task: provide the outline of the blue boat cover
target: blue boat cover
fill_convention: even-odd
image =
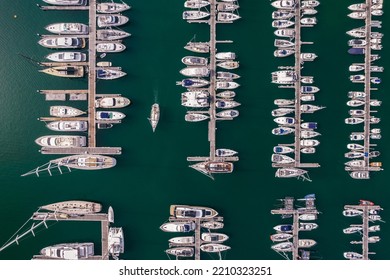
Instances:
[[[363,54],[365,53],[365,49],[363,48],[350,48],[348,51],[349,54],[358,55]]]
[[[281,231],[291,231],[292,229],[292,225],[282,225],[281,227]]]
[[[184,86],[190,86],[194,84],[194,82],[193,81],[188,79],[184,79],[183,82]]]
[[[110,118],[110,114],[106,112],[102,112],[100,115],[101,118]]]

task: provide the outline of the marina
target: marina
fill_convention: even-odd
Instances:
[[[183,205],[170,205],[170,216],[168,222],[163,224],[160,229],[166,232],[184,232],[187,234],[194,234],[190,236],[171,238],[169,243],[170,249],[166,250],[167,255],[174,255],[178,259],[192,257],[196,260],[201,260],[201,252],[214,253],[218,254],[219,259],[223,259],[221,253],[231,248],[228,245],[221,244],[229,238],[227,235],[210,231],[223,228],[223,217],[218,216],[218,212],[211,208],[207,207]]]
[[[275,39],[275,46],[280,48],[274,52],[275,57],[283,57],[289,55],[294,55],[295,66],[279,66],[279,70],[272,73],[272,83],[279,84],[279,88],[293,88],[295,92],[295,98],[292,105],[286,104],[281,105],[277,104],[279,108],[272,111],[272,116],[283,116],[286,114],[294,113],[294,117],[289,118],[291,128],[285,128],[285,124],[286,118],[282,119],[278,118],[273,120],[280,126],[272,130],[273,135],[281,135],[294,134],[294,143],[288,144],[278,144],[278,146],[289,146],[293,147],[294,158],[290,161],[273,162],[271,167],[278,168],[274,176],[278,178],[301,178],[304,180],[311,181],[307,171],[301,168],[316,168],[321,166],[317,163],[305,163],[301,161],[301,153],[308,153],[312,154],[316,151],[313,147],[315,143],[319,144],[319,140],[301,140],[321,135],[318,133],[314,133],[301,129],[302,114],[307,113],[312,113],[325,107],[308,104],[304,102],[314,100],[314,95],[307,99],[307,92],[317,92],[319,88],[305,85],[313,83],[313,77],[302,76],[302,65],[307,61],[312,61],[318,56],[313,53],[302,53],[301,48],[302,44],[312,44],[312,42],[302,42],[301,36],[302,28],[315,26],[309,19],[302,16],[306,15],[302,12],[306,7],[300,5],[306,1],[296,0],[298,1],[275,1],[270,4],[278,9],[282,5],[289,3],[288,14],[283,15],[283,20],[289,20],[294,26],[289,28],[277,26],[279,28],[275,31],[275,35],[282,38],[286,37],[290,40],[280,39]],[[272,18],[277,19],[282,12],[279,11],[274,13]],[[291,48],[289,53],[285,48],[286,46]],[[308,4],[311,8],[315,7],[313,3]],[[307,143],[311,144],[305,145]]]
[[[86,130],[88,134],[86,147],[44,147],[39,151],[43,154],[70,154],[69,157],[59,159],[59,161],[53,160],[22,175],[23,176],[34,174],[38,176],[40,172],[48,171],[51,176],[50,168],[58,167],[62,175],[61,167],[64,161],[71,162],[75,157],[80,161],[83,155],[91,153],[98,158],[105,158],[105,156],[99,156],[99,153],[106,155],[116,155],[121,154],[121,147],[97,147],[96,134],[96,128],[111,128],[113,124],[120,123],[125,116],[122,112],[110,111],[97,111],[96,108],[120,108],[130,105],[130,100],[119,99],[120,95],[103,94],[97,94],[96,84],[98,79],[110,80],[122,77],[127,74],[118,67],[111,67],[111,62],[106,63],[98,62],[97,52],[119,52],[124,50],[125,46],[117,42],[106,42],[99,39],[97,33],[99,27],[109,27],[125,24],[129,19],[125,16],[114,14],[117,10],[124,10],[131,8],[126,4],[98,4],[96,0],[89,0],[87,5],[79,5],[71,6],[67,5],[39,6],[42,10],[88,10],[89,24],[73,23],[57,23],[46,26],[46,30],[62,35],[41,35],[40,45],[50,48],[84,48],[88,38],[88,61],[86,61],[86,55],[82,56],[81,53],[54,53],[49,58],[55,62],[43,62],[39,65],[50,67],[39,71],[56,76],[70,78],[82,78],[87,71],[88,89],[72,90],[38,90],[38,92],[45,95],[46,101],[66,101],[68,95],[69,101],[87,101],[88,108],[87,112],[77,111],[71,107],[52,106],[50,113],[52,117],[42,117],[38,119],[45,122],[71,122],[84,121],[87,125]],[[97,102],[97,98],[110,98],[110,106],[104,106]],[[83,170],[94,170],[93,164],[87,164]],[[81,167],[79,165],[64,164],[68,169]],[[61,108],[60,113],[54,113],[53,108]],[[124,102],[120,106],[113,104],[117,101]],[[87,117],[78,117],[86,112]],[[57,130],[66,130],[60,128],[60,123]],[[98,13],[104,11],[102,15]],[[65,36],[61,34],[71,34]],[[68,112],[77,112],[72,114]]]
[[[379,78],[371,76],[371,72],[376,72],[376,70],[383,71],[383,67],[373,66],[373,58],[378,55],[371,53],[382,48],[380,42],[374,37],[381,37],[382,33],[372,31],[372,28],[381,28],[381,25],[375,24],[371,17],[382,15],[381,7],[373,5],[372,0],[366,0],[363,6],[359,7],[362,12],[354,12],[348,15],[355,19],[364,20],[365,25],[359,29],[360,33],[356,34],[353,30],[346,32],[351,36],[361,38],[359,39],[349,40],[348,44],[357,47],[349,49],[347,53],[364,55],[364,62],[352,64],[348,69],[352,72],[364,70],[364,74],[358,75],[350,75],[350,81],[364,83],[364,88],[360,95],[351,95],[351,100],[346,104],[350,106],[362,108],[361,110],[348,110],[352,118],[346,118],[344,123],[353,125],[353,128],[362,126],[357,124],[361,123],[363,127],[362,137],[354,137],[356,132],[351,132],[350,140],[359,140],[363,141],[363,148],[361,152],[363,160],[362,165],[346,166],[345,169],[353,179],[364,180],[370,179],[370,171],[382,171],[382,162],[374,162],[379,164],[372,165],[372,158],[369,153],[375,152],[380,153],[372,150],[378,145],[371,140],[381,139],[380,129],[374,128],[376,133],[372,132],[372,125],[377,123],[381,120],[371,114],[378,112],[372,109],[372,107],[381,105],[381,101],[371,99],[371,91],[378,89],[372,86],[381,82]],[[347,159],[350,152],[344,155]],[[356,8],[354,5],[352,8]]]

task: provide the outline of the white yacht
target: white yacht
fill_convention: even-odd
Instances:
[[[304,8],[312,8],[316,7],[320,5],[320,2],[316,0],[305,0],[301,2],[301,7]]]
[[[204,114],[198,113],[187,113],[185,116],[185,121],[190,122],[197,122],[205,120],[209,118],[210,117]]]
[[[122,108],[127,106],[131,104],[131,102],[129,98],[118,96],[114,96],[116,97],[104,97],[100,98],[95,101],[95,107],[98,108]]]
[[[195,223],[193,222],[167,222],[169,223],[165,223],[162,225],[160,227],[161,230],[167,232],[190,232],[195,230]]]
[[[122,2],[123,3],[111,3],[107,2],[109,3],[98,3],[96,7],[96,11],[99,13],[110,13],[108,14],[115,13],[119,13],[127,10],[131,8],[130,6]]]
[[[124,253],[124,239],[123,230],[121,227],[117,228],[111,227],[109,228],[108,239],[108,249],[110,254],[116,259],[119,254]]]
[[[298,242],[298,247],[301,248],[309,248],[317,244],[317,242],[315,240],[311,239],[299,239]]]
[[[303,61],[314,61],[315,58],[317,58],[317,55],[314,53],[301,53],[301,55],[300,56]]]
[[[277,28],[286,28],[294,25],[295,23],[295,22],[285,19],[277,19],[279,20],[274,20],[272,23],[272,27]]]
[[[278,242],[287,241],[293,237],[293,235],[289,233],[277,233],[270,236],[270,237],[273,242]]]
[[[271,73],[272,75],[272,83],[283,84],[290,84],[295,82],[297,78],[295,71],[284,70],[282,71],[276,71]]]
[[[274,8],[279,9],[285,10],[294,9],[296,4],[297,3],[293,0],[276,0],[278,1],[273,1],[271,4]]]
[[[49,135],[47,136],[43,136],[36,139],[35,142],[39,145],[45,147],[81,147],[86,146],[86,137],[84,136],[58,135]]]
[[[54,122],[49,122],[46,126],[50,129],[56,131],[71,131],[69,132],[78,131],[87,131],[88,127],[88,125],[87,121],[52,121]]]
[[[229,12],[218,12],[217,17],[217,21],[222,22],[231,22],[237,20],[241,18],[239,15]]]
[[[272,134],[277,135],[285,135],[293,133],[295,130],[294,128],[290,127],[278,127],[272,130]]]
[[[352,260],[361,260],[363,259],[363,255],[355,252],[344,252],[343,254],[344,258]]]
[[[232,80],[240,78],[241,77],[237,74],[229,72],[219,71],[216,73],[216,77],[217,79],[226,80]]]
[[[363,211],[362,210],[354,209],[347,209],[342,212],[344,216],[348,217],[352,217],[359,216],[363,215]]]
[[[192,56],[184,56],[181,61],[186,65],[191,66],[206,66],[208,63],[208,59],[204,57]]]
[[[350,118],[346,118],[345,121],[346,124],[359,124],[364,122],[364,118],[356,117],[348,117]]]
[[[347,144],[347,148],[351,150],[364,150],[364,146],[359,144],[353,143],[349,143],[351,144]]]
[[[202,233],[201,235],[201,239],[206,242],[219,243],[226,241],[229,238],[228,235],[220,233],[213,233],[209,232],[211,233]]]
[[[219,2],[217,5],[217,11],[226,12],[232,12],[239,8],[239,5],[232,3],[223,3]],[[232,2],[234,2],[233,0]]]
[[[219,89],[234,89],[240,86],[238,83],[230,81],[217,81],[216,84],[216,88]]]
[[[90,257],[94,256],[94,243],[64,243],[62,244],[58,244],[50,246],[43,248],[40,252],[41,255],[47,258],[52,259],[72,260],[87,259]]]
[[[290,19],[294,17],[295,15],[296,14],[292,11],[288,10],[278,10],[273,12],[272,13],[272,19]]]
[[[160,108],[158,103],[154,103],[151,108],[150,117],[148,119],[152,127],[153,132],[155,132],[155,130],[158,124],[160,116]]]
[[[213,253],[217,253],[231,249],[230,248],[230,247],[226,245],[218,243],[206,243],[201,245],[200,248],[203,252]]]
[[[202,19],[207,17],[210,16],[210,13],[198,10],[186,10],[188,11],[184,11],[182,15],[182,18],[186,20],[193,20]]]
[[[296,110],[293,108],[287,108],[283,107],[281,108],[275,109],[271,112],[272,116],[276,117],[278,116],[282,116],[293,113]]]
[[[190,247],[172,247],[174,248],[167,249],[165,252],[168,254],[174,255],[178,257],[192,257],[194,253],[194,248]]]
[[[211,83],[207,80],[199,78],[187,78],[180,81],[176,82],[177,85],[180,85],[184,87],[189,89],[192,88],[199,88],[204,87],[210,84]]]
[[[291,55],[295,53],[295,50],[293,49],[279,49],[274,51],[274,56],[277,57],[286,57]]]
[[[295,118],[291,117],[278,117],[274,119],[275,122],[280,125],[294,126],[295,122]]]
[[[280,48],[293,48],[295,46],[295,42],[289,41],[290,40],[279,39],[275,39],[274,44],[275,47]]]
[[[314,154],[316,151],[315,147],[305,147],[300,150],[302,152],[300,153],[309,154]]]
[[[229,100],[217,99],[215,102],[215,104],[216,108],[223,109],[229,109],[234,108],[241,105],[240,103],[233,100]]]
[[[317,215],[315,214],[303,214],[299,215],[299,220],[306,221],[312,221],[317,219]]]
[[[356,72],[364,70],[364,64],[353,64],[349,66],[349,71],[354,72]]]
[[[209,76],[210,70],[206,67],[187,67],[181,70],[180,69],[180,73],[185,76],[192,77],[205,77]]]
[[[308,172],[309,171],[297,168],[280,168],[276,170],[275,177],[282,178],[287,178],[298,177],[302,176]]]
[[[231,109],[229,110],[224,110],[217,113],[216,114],[217,117],[222,118],[234,118],[238,116],[239,116],[239,112],[240,111]]]
[[[96,78],[98,79],[107,80],[118,79],[128,74],[124,72],[119,70],[113,69],[108,69],[98,68],[96,72],[97,72]]]
[[[349,14],[348,13],[348,17],[355,19],[365,19],[366,17],[366,12],[362,12],[358,11],[360,12],[353,12]]]
[[[210,49],[209,43],[207,42],[188,42],[184,48],[190,51],[196,52],[199,53],[208,53]]]
[[[224,91],[223,91],[216,94],[217,97],[225,99],[231,99],[235,97],[236,95],[237,94],[233,91],[228,90]]]
[[[72,215],[82,215],[101,212],[102,207],[103,206],[99,203],[87,201],[73,200],[69,200],[71,201],[66,201],[58,202],[46,205],[40,206],[41,209],[48,210],[48,211],[62,213]]]
[[[44,28],[51,33],[59,34],[63,34],[68,35],[68,34],[77,35],[85,35],[89,33],[89,29],[87,25],[80,23],[56,23],[48,25]]]
[[[111,14],[107,15],[97,15],[97,24],[99,28],[106,27],[111,27],[118,26],[126,24],[129,20],[129,18],[125,16],[118,14]]]
[[[301,146],[308,147],[314,147],[319,145],[321,143],[317,140],[311,139],[305,139],[300,141]]]
[[[181,102],[182,106],[191,107],[208,107],[209,105],[209,94],[207,91],[203,90],[200,90],[196,91],[191,91],[185,92],[181,94]]]
[[[79,169],[84,170],[98,170],[102,169],[111,168],[116,165],[116,159],[111,157],[99,155],[87,154],[81,154],[79,155],[74,155],[61,158],[52,160],[50,162],[58,165],[59,166],[65,166],[69,168]]]
[[[275,105],[280,106],[285,106],[294,105],[295,103],[295,99],[275,99],[274,102]]]
[[[184,7],[186,8],[199,9],[205,7],[206,7],[211,4],[210,3],[209,1],[201,0],[188,0],[184,2]]]
[[[282,37],[293,38],[295,35],[295,29],[293,28],[281,28],[283,29],[278,29],[274,31],[274,34],[277,36]]]
[[[271,246],[272,249],[279,252],[291,252],[293,249],[293,243],[291,242],[282,242]]]
[[[217,63],[217,66],[225,69],[235,69],[239,67],[239,63],[240,62],[231,60],[228,60],[224,61]]]
[[[221,157],[228,157],[236,155],[238,152],[233,150],[224,148],[219,148],[221,149],[216,149],[215,151],[215,155]]]
[[[294,152],[294,148],[293,148],[286,146],[278,145],[280,146],[276,146],[273,148],[273,152],[279,154],[283,154],[292,153]]]
[[[81,62],[86,61],[86,54],[81,52],[54,52],[56,53],[52,53],[46,56],[47,59],[56,62]]]
[[[220,53],[216,53],[215,58],[221,60],[234,60],[236,58],[236,54],[233,52],[218,52]]]
[[[96,44],[96,51],[99,53],[106,53],[117,52],[121,52],[125,50],[126,48],[126,46],[124,44],[115,42],[100,42]]]
[[[309,104],[304,104],[302,105],[301,106],[301,112],[304,113],[313,113],[321,109],[322,109],[326,108],[322,106],[318,106]]]
[[[126,117],[126,115],[120,112],[112,111],[96,111],[96,119],[99,120],[120,120]]]
[[[309,17],[305,18],[302,18],[301,20],[301,24],[305,25],[309,25],[309,26],[317,24],[317,18],[315,17]]]
[[[57,49],[64,48],[72,49],[79,48],[84,48],[86,43],[84,38],[73,37],[61,36],[46,36],[37,42],[41,45],[48,48],[53,48]]]
[[[363,160],[362,160],[355,159],[351,160],[345,163],[346,166],[350,167],[354,167],[361,168],[365,167],[365,161]]]
[[[124,31],[113,29],[101,29],[103,30],[98,30],[96,31],[97,35],[97,40],[104,40],[104,41],[108,40],[108,41],[124,39],[125,38],[131,36],[131,34]]]
[[[195,240],[195,237],[193,236],[183,236],[181,237],[177,237],[169,239],[168,242],[174,244],[193,244]]]
[[[356,107],[361,106],[365,104],[365,101],[360,99],[353,99],[348,101],[347,100],[347,105],[351,107]]]
[[[301,130],[300,137],[305,139],[310,138],[316,137],[321,135],[320,133],[312,130]]]
[[[67,6],[77,6],[86,5],[87,3],[87,1],[85,0],[42,0],[45,2],[52,5]]]
[[[318,224],[314,223],[308,223],[300,222],[299,225],[299,230],[302,231],[310,231],[318,228]]]
[[[50,114],[51,116],[64,117],[73,117],[82,115],[86,113],[86,112],[79,110],[79,109],[68,106],[50,106]]]
[[[296,161],[292,158],[288,156],[281,154],[272,154],[271,159],[272,162],[280,164],[287,164],[295,162]]]
[[[352,4],[348,6],[348,9],[352,11],[365,11],[366,9],[366,3],[358,3],[356,4]]]

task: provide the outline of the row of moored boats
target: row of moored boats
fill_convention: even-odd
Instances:
[[[344,211],[343,210],[343,215],[347,217],[360,217],[364,220],[363,216],[367,215],[367,226],[365,226],[364,222],[357,224],[352,224],[348,227],[343,230],[344,234],[350,235],[357,234],[362,239],[355,241],[350,241],[350,244],[360,245],[365,246],[364,243],[366,241],[367,245],[378,242],[382,239],[377,235],[370,236],[371,233],[375,234],[380,231],[380,225],[371,225],[370,227],[370,222],[374,223],[379,221],[383,222],[381,217],[378,212],[383,209],[376,205],[372,202],[367,200],[360,200],[360,204],[355,207],[346,207]],[[349,252],[344,252],[343,256],[347,259],[354,260],[359,260],[364,259],[364,255],[360,253],[353,251],[347,251]],[[364,210],[367,206],[367,213],[368,214],[364,214]],[[367,254],[374,254],[372,251]],[[368,246],[367,249],[368,252]]]
[[[211,208],[206,207],[182,205],[170,205],[170,221],[161,225],[160,229],[166,232],[183,233],[193,233],[193,235],[176,237],[169,239],[169,244],[170,248],[166,250],[167,254],[173,255],[177,258],[184,257],[193,257],[195,252],[195,246],[198,246],[201,251],[209,253],[219,253],[231,249],[228,245],[221,244],[229,238],[226,234],[213,232],[210,230],[217,230],[223,228],[224,224],[217,220],[218,212]],[[198,220],[201,228],[195,227]],[[196,235],[200,236],[200,240],[196,240]],[[201,231],[201,234],[196,234],[195,231]]]
[[[381,128],[372,128],[371,126],[379,123],[381,119],[373,115],[382,102],[375,98],[371,99],[371,94],[377,89],[371,87],[381,83],[381,79],[372,75],[372,73],[380,73],[384,71],[383,67],[371,64],[380,59],[379,55],[371,52],[382,49],[382,40],[383,34],[376,31],[372,31],[373,28],[381,28],[381,21],[372,19],[372,18],[383,14],[382,8],[383,0],[374,0],[368,5],[364,3],[351,4],[348,8],[351,12],[348,16],[354,19],[364,20],[366,25],[345,32],[353,38],[348,41],[348,53],[354,55],[364,61],[351,64],[349,67],[351,74],[349,78],[354,83],[363,84],[365,88],[361,91],[350,91],[348,94],[349,99],[346,104],[350,107],[349,115],[345,120],[346,124],[363,126],[363,131],[351,132],[350,137],[351,143],[347,144],[348,151],[344,155],[348,160],[345,164],[345,170],[349,172],[350,176],[355,179],[370,179],[370,171],[381,171],[382,162],[372,160],[380,155],[379,151],[372,150],[375,145],[370,143],[373,140],[381,139]],[[370,26],[366,26],[368,20]]]
[[[239,61],[235,52],[227,51],[223,51],[215,53],[215,57],[209,57],[201,56],[201,54],[210,54],[210,49],[217,47],[210,45],[210,42],[199,42],[192,40],[183,48],[197,54],[183,57],[181,60],[186,67],[179,71],[186,78],[176,83],[187,90],[181,94],[181,104],[186,107],[192,109],[185,116],[185,120],[189,122],[198,122],[210,119],[211,114],[217,120],[230,120],[239,116],[239,111],[235,108],[242,104],[234,100],[236,94],[235,90],[241,85],[236,80],[241,77],[232,71],[239,68]],[[209,12],[204,11],[201,9],[209,9],[210,1],[191,0],[184,3],[184,8],[191,8],[183,13],[183,18],[191,22],[206,22],[213,23],[202,19],[210,16]],[[223,0],[225,1],[215,2],[215,9],[217,21],[214,23],[232,22],[240,17],[235,13],[239,7],[238,3],[234,0]],[[207,175],[214,173],[231,173],[234,167],[232,162],[217,160],[219,161],[206,161],[197,163],[190,166],[190,167]],[[234,156],[237,152],[230,149],[223,148],[215,150],[215,156],[220,158]],[[211,103],[219,111],[210,113],[210,107]],[[216,69],[210,69],[211,60],[215,61]],[[215,84],[211,85],[211,81]],[[210,75],[214,76],[212,79]]]
[[[297,66],[281,66],[278,71],[272,72],[272,83],[278,84],[282,88],[292,88],[296,89],[295,98],[287,99],[275,99],[274,104],[278,107],[271,112],[275,122],[279,126],[271,131],[275,135],[299,134],[297,138],[300,143],[285,144],[281,144],[273,148],[273,153],[271,160],[274,166],[279,167],[276,172],[276,177],[281,177],[285,178],[294,177],[305,177],[308,171],[298,168],[301,162],[296,162],[296,157],[287,155],[296,153],[313,154],[316,152],[316,147],[320,144],[319,140],[313,138],[322,135],[316,131],[318,123],[310,121],[306,122],[301,122],[301,113],[313,113],[325,107],[308,103],[314,101],[319,88],[313,85],[314,80],[312,76],[301,76],[301,65]],[[304,17],[307,15],[313,16],[318,12],[314,9],[320,4],[319,1],[282,0],[272,2],[271,5],[279,10],[272,13],[273,22],[272,26],[276,28],[275,34],[278,38],[274,42],[276,49],[274,53],[274,57],[287,57],[291,55],[297,56],[301,63],[314,60],[317,56],[315,53],[301,53],[301,42],[295,41],[297,27],[313,27],[317,22],[316,17]],[[300,147],[300,150],[296,151],[296,146]],[[296,17],[299,13],[301,17]]]

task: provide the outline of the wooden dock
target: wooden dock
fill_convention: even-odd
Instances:
[[[369,211],[372,210],[381,210],[382,208],[378,205],[345,205],[344,208],[346,210],[350,209],[354,209],[363,211],[362,218],[362,227],[363,225],[362,232],[362,251],[363,259],[365,260],[369,260],[369,244],[368,240],[369,234],[369,221],[370,223],[369,215],[370,215]]]
[[[89,9],[89,6],[44,6],[37,4],[38,7],[44,11],[52,10],[61,11],[84,11]]]
[[[101,256],[94,256],[97,258],[105,260],[109,260],[108,242],[109,222],[108,218],[108,214],[99,213],[93,214],[87,214],[80,216],[74,216],[52,212],[35,212],[32,218],[33,220],[42,221],[81,221],[86,222],[84,221],[95,222],[101,222],[101,236],[102,252]]]

